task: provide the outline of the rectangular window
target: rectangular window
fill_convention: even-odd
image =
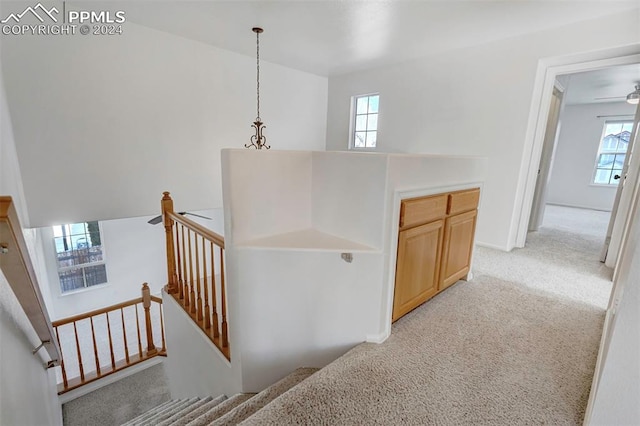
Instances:
[[[633,122],[629,121],[605,122],[603,134],[599,147],[595,168],[593,183],[603,185],[618,185],[622,172],[630,139]]]
[[[68,292],[106,283],[107,281],[106,269],[99,225],[97,221],[54,226],[53,231],[58,273],[62,293]]]
[[[351,148],[359,149],[362,148],[375,148],[377,143],[378,116],[379,104],[379,94],[369,94],[371,95],[356,96],[353,100],[353,110],[351,144]]]

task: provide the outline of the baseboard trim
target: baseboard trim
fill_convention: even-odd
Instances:
[[[606,354],[608,347],[607,343],[611,329],[613,317],[612,309],[610,307],[606,312],[601,339],[594,372],[590,391],[584,417],[583,425],[588,425],[590,424],[593,411],[593,405],[597,395],[597,391],[601,374],[604,367],[604,363],[606,358]]]
[[[369,343],[375,343],[379,344],[384,342],[389,337],[389,333],[383,332],[381,332],[383,333],[366,335],[365,341]]]
[[[553,202],[548,202],[545,204],[550,205],[564,207],[575,208],[589,210],[599,211],[611,213],[611,209],[592,207],[594,206],[585,206],[581,205],[569,204]]]
[[[506,248],[505,246],[500,246],[480,241],[476,241],[475,244],[477,246],[493,249],[505,252],[510,252],[511,250]]]
[[[143,361],[132,366],[108,375],[103,378],[94,381],[62,394],[58,396],[60,404],[63,404],[78,398],[103,387],[116,382],[124,378],[140,372],[151,367],[164,362],[164,357],[160,356],[155,356],[153,358]]]

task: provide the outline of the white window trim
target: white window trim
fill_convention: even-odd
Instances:
[[[375,95],[380,96],[380,92],[371,92],[352,96],[351,99],[350,114],[349,137],[348,149],[351,150],[361,152],[372,151],[376,151],[378,147],[378,141],[376,141],[376,147],[355,147],[355,134],[356,112],[356,107],[357,99],[363,97],[373,96]],[[378,127],[376,130],[377,136],[379,136],[379,123],[380,111],[378,108]]]
[[[618,184],[604,183],[596,183],[595,178],[597,173],[599,160],[602,153],[601,148],[602,142],[605,136],[607,124],[624,123],[634,122],[632,120],[618,119],[612,120],[604,120],[602,127],[602,133],[599,139],[598,144],[598,149],[596,155],[591,178],[589,184],[589,186],[608,188],[617,188],[622,177],[618,180]],[[608,154],[618,154],[621,152],[617,151],[615,152],[608,152]]]
[[[109,275],[107,270],[107,282],[91,286],[79,288],[67,291],[63,291],[60,279],[59,273],[74,269],[81,267],[83,268],[100,265],[105,265],[105,269],[107,269],[106,254],[106,250],[104,242],[104,236],[102,223],[97,220],[100,234],[102,251],[102,260],[100,261],[85,263],[77,265],[62,267],[58,267],[58,255],[55,241],[57,237],[52,233],[51,241],[53,248],[54,263],[56,267],[55,274],[56,280],[58,284],[58,292],[60,296],[66,296],[96,289],[104,287],[109,285]],[[69,225],[66,222],[64,225]]]

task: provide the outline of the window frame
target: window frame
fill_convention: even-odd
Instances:
[[[378,146],[379,125],[380,109],[380,92],[372,92],[358,95],[351,96],[350,120],[349,137],[349,150],[366,151],[375,151]],[[358,99],[371,97],[376,95],[378,98],[378,111],[374,113],[369,113],[367,110],[367,117],[374,114],[378,116],[375,132],[376,134],[376,145],[372,147],[355,147],[356,129],[356,124],[357,116],[362,114],[357,114],[357,103]]]
[[[617,183],[599,183],[595,181],[598,171],[602,167],[598,167],[600,161],[601,155],[617,155],[624,154],[626,163],[626,155],[628,151],[628,146],[624,152],[616,150],[617,151],[603,151],[603,143],[604,139],[607,135],[607,126],[611,124],[631,124],[633,130],[633,120],[623,119],[615,119],[613,120],[605,120],[602,126],[602,133],[598,142],[598,147],[595,158],[592,174],[590,181],[590,185],[600,187],[617,188],[621,179],[617,179]],[[612,165],[611,174],[615,170]],[[624,162],[622,168],[624,169]]]
[[[103,287],[109,284],[107,269],[107,262],[102,223],[99,221],[87,221],[83,222],[68,223],[57,225],[55,226],[69,226],[81,223],[87,224],[91,222],[97,222],[99,235],[100,235],[102,260],[73,265],[60,267],[58,259],[58,253],[56,244],[56,240],[62,237],[55,235],[54,225],[51,227],[52,233],[53,254],[56,267],[56,276],[58,283],[59,294],[62,296],[83,292]],[[75,269],[82,269],[83,286],[81,287],[65,291],[62,285],[62,281],[59,273],[73,270]],[[105,267],[105,276],[107,280],[103,283],[87,286],[87,279],[85,269],[91,267],[98,266],[103,264]],[[84,234],[89,234],[88,228]]]

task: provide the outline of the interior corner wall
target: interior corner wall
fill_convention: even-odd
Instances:
[[[251,124],[255,119],[255,59],[126,21],[122,36],[3,36],[1,56],[18,154],[23,167],[22,174],[32,227],[95,220],[117,219],[157,214],[162,191],[171,190],[178,209],[192,211],[222,207],[220,167],[220,148],[243,148],[253,133]],[[275,149],[324,150],[325,144],[328,79],[263,61],[261,65],[261,117],[266,124],[267,142]]]
[[[25,424],[36,425],[62,425],[62,417],[61,408],[57,398],[56,380],[52,370],[44,370],[43,361],[39,354],[33,355],[30,351],[39,344],[37,336],[4,276],[0,270],[0,378],[0,425],[21,425]],[[21,222],[26,216],[26,208],[22,192],[20,170],[15,152],[15,145],[6,102],[3,77],[0,71],[0,195],[11,195],[14,201]]]
[[[477,237],[479,243],[508,250],[512,247],[510,231],[513,221],[518,220],[516,194],[524,152],[538,64],[541,59],[557,57],[638,43],[639,14],[626,12],[559,28],[452,51],[378,69],[331,77],[329,81],[329,94],[327,124],[327,150],[344,150],[348,148],[350,100],[353,95],[376,92],[380,94],[378,151],[482,156],[488,158],[488,172],[483,195],[483,215],[478,224]]]
[[[592,184],[597,154],[604,126],[606,120],[624,119],[626,117],[612,117],[606,118],[597,116],[620,116],[627,114],[630,121],[635,111],[635,107],[624,102],[578,105],[566,105],[560,118],[561,123],[550,180],[549,179],[547,203],[608,211],[612,210],[617,187],[597,185]]]

